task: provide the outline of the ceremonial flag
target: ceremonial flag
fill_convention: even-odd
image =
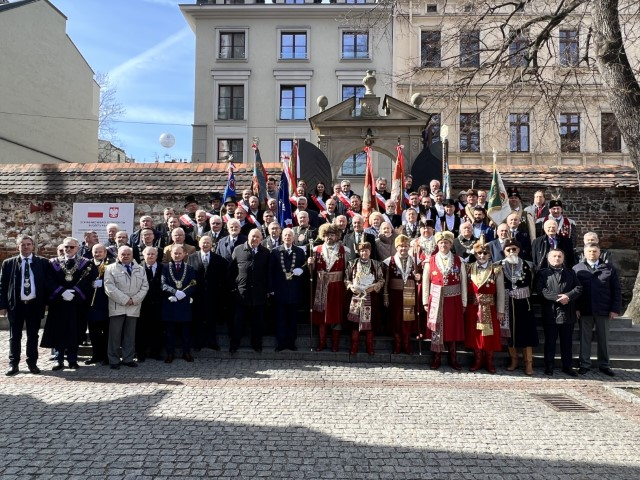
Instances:
[[[376,195],[371,156],[371,148],[367,145],[364,149],[366,156],[366,167],[363,193],[362,200],[362,214],[365,219],[365,226],[368,222],[368,218],[370,213],[377,209],[377,203],[374,203],[374,199]]]
[[[291,172],[291,181],[290,185],[296,185],[297,187],[297,182],[300,177],[300,160],[299,155],[298,140],[293,140],[293,146],[291,154],[289,161],[289,169]]]
[[[392,179],[392,186],[391,197],[396,203],[396,214],[402,214],[403,195],[404,169],[404,162],[402,148],[403,150],[403,145],[398,144],[396,148],[397,150],[397,158]]]
[[[493,221],[496,225],[503,223],[511,212],[506,191],[500,174],[494,162],[493,167],[493,174],[491,186],[489,194],[487,214]]]
[[[442,188],[445,199],[451,199],[453,198],[450,178],[450,174],[448,160],[448,156],[446,153],[443,157],[443,181]]]
[[[236,185],[233,171],[236,169],[234,165],[231,161],[228,166],[228,181],[224,191],[223,198],[223,203],[230,197],[235,197],[236,193],[235,189]]]
[[[278,192],[278,209],[277,213],[278,217],[278,223],[284,228],[293,226],[292,213],[289,192],[289,183],[285,171],[287,167],[284,165]]]
[[[254,165],[252,187],[254,195],[258,198],[260,205],[264,204],[268,198],[266,185],[267,173],[262,162],[260,152],[258,146],[254,143],[252,146],[255,152],[255,156]]]

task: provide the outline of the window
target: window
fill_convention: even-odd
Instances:
[[[560,129],[561,151],[566,153],[575,152],[580,152],[580,115],[577,113],[564,113],[560,115]]]
[[[427,4],[427,5],[426,9],[427,13],[437,13],[437,4]]]
[[[528,42],[528,37],[525,33],[521,33],[513,39],[509,47],[509,57],[510,66],[515,67],[526,67],[528,64],[527,54]]]
[[[218,110],[218,120],[244,120],[244,85],[222,85],[219,87]]]
[[[306,32],[281,32],[280,59],[307,59],[307,36]]]
[[[342,101],[343,101],[355,96],[356,97],[354,116],[358,116],[360,112],[359,98],[363,98],[366,90],[363,85],[342,85]]]
[[[462,31],[460,35],[460,67],[469,67],[476,68],[480,66],[480,31]]]
[[[601,113],[601,132],[602,152],[621,152],[622,148],[622,143],[621,134],[617,124],[617,121],[613,113]]]
[[[306,86],[281,86],[280,93],[280,120],[304,120],[306,117]]]
[[[480,152],[480,114],[477,113],[460,114],[460,152]]]
[[[218,58],[223,59],[245,59],[245,32],[221,32],[219,39],[219,47]]]
[[[293,149],[293,139],[288,138],[290,139],[280,139],[279,142],[279,158],[281,162],[285,157],[290,157]]]
[[[560,30],[559,35],[559,64],[562,66],[577,66],[579,62],[579,39],[577,30]]]
[[[366,169],[366,153],[362,151],[346,159],[342,166],[341,171],[341,175],[346,176],[364,176]]]
[[[218,139],[218,162],[227,161],[230,155],[234,156],[233,157],[233,161],[237,163],[243,163],[243,139]]]
[[[421,63],[422,67],[431,68],[439,68],[441,64],[441,31],[421,31]]]
[[[368,32],[357,32],[350,31],[342,33],[342,59],[369,59],[369,36]]]
[[[434,143],[441,141],[440,137],[440,133],[441,119],[440,114],[432,113],[430,117],[426,127],[422,133],[424,146],[428,146]]]
[[[530,147],[529,142],[530,135],[529,114],[527,113],[513,113],[509,115],[510,129],[510,152],[529,152]]]

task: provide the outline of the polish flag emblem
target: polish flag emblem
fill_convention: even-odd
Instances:
[[[118,218],[119,214],[119,207],[110,207],[109,210],[109,218]]]

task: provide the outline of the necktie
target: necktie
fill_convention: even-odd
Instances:
[[[129,276],[131,276],[132,268],[131,269],[131,264],[127,264],[126,267],[127,272]]]
[[[257,254],[258,249],[257,248],[253,248],[253,253],[254,255]]]
[[[209,262],[209,258],[207,254],[203,255],[203,264],[205,269],[209,268],[208,267]]]
[[[512,230],[512,238],[515,238],[516,236],[517,230]]]
[[[175,266],[176,272],[180,272],[181,268],[181,263],[176,263]]]
[[[358,233],[356,233],[355,240],[356,245],[358,245],[360,242],[360,234]]]
[[[29,259],[25,259],[24,278],[23,290],[25,296],[29,296],[31,293],[30,268],[29,263]]]

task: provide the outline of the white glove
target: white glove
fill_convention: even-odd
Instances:
[[[177,290],[175,294],[175,297],[179,300],[185,299],[186,295],[183,291],[179,290]]]
[[[293,275],[298,276],[302,275],[303,271],[301,268],[296,268],[292,270]]]
[[[95,279],[92,284],[93,288],[98,288],[102,287],[103,283],[103,280],[101,280]]]
[[[173,303],[176,302],[177,302],[177,298],[174,296],[170,296],[168,299],[169,301]]]
[[[67,289],[69,290],[64,291],[61,296],[62,296],[63,300],[67,301],[71,301],[73,300],[75,296],[75,292],[73,290]]]

